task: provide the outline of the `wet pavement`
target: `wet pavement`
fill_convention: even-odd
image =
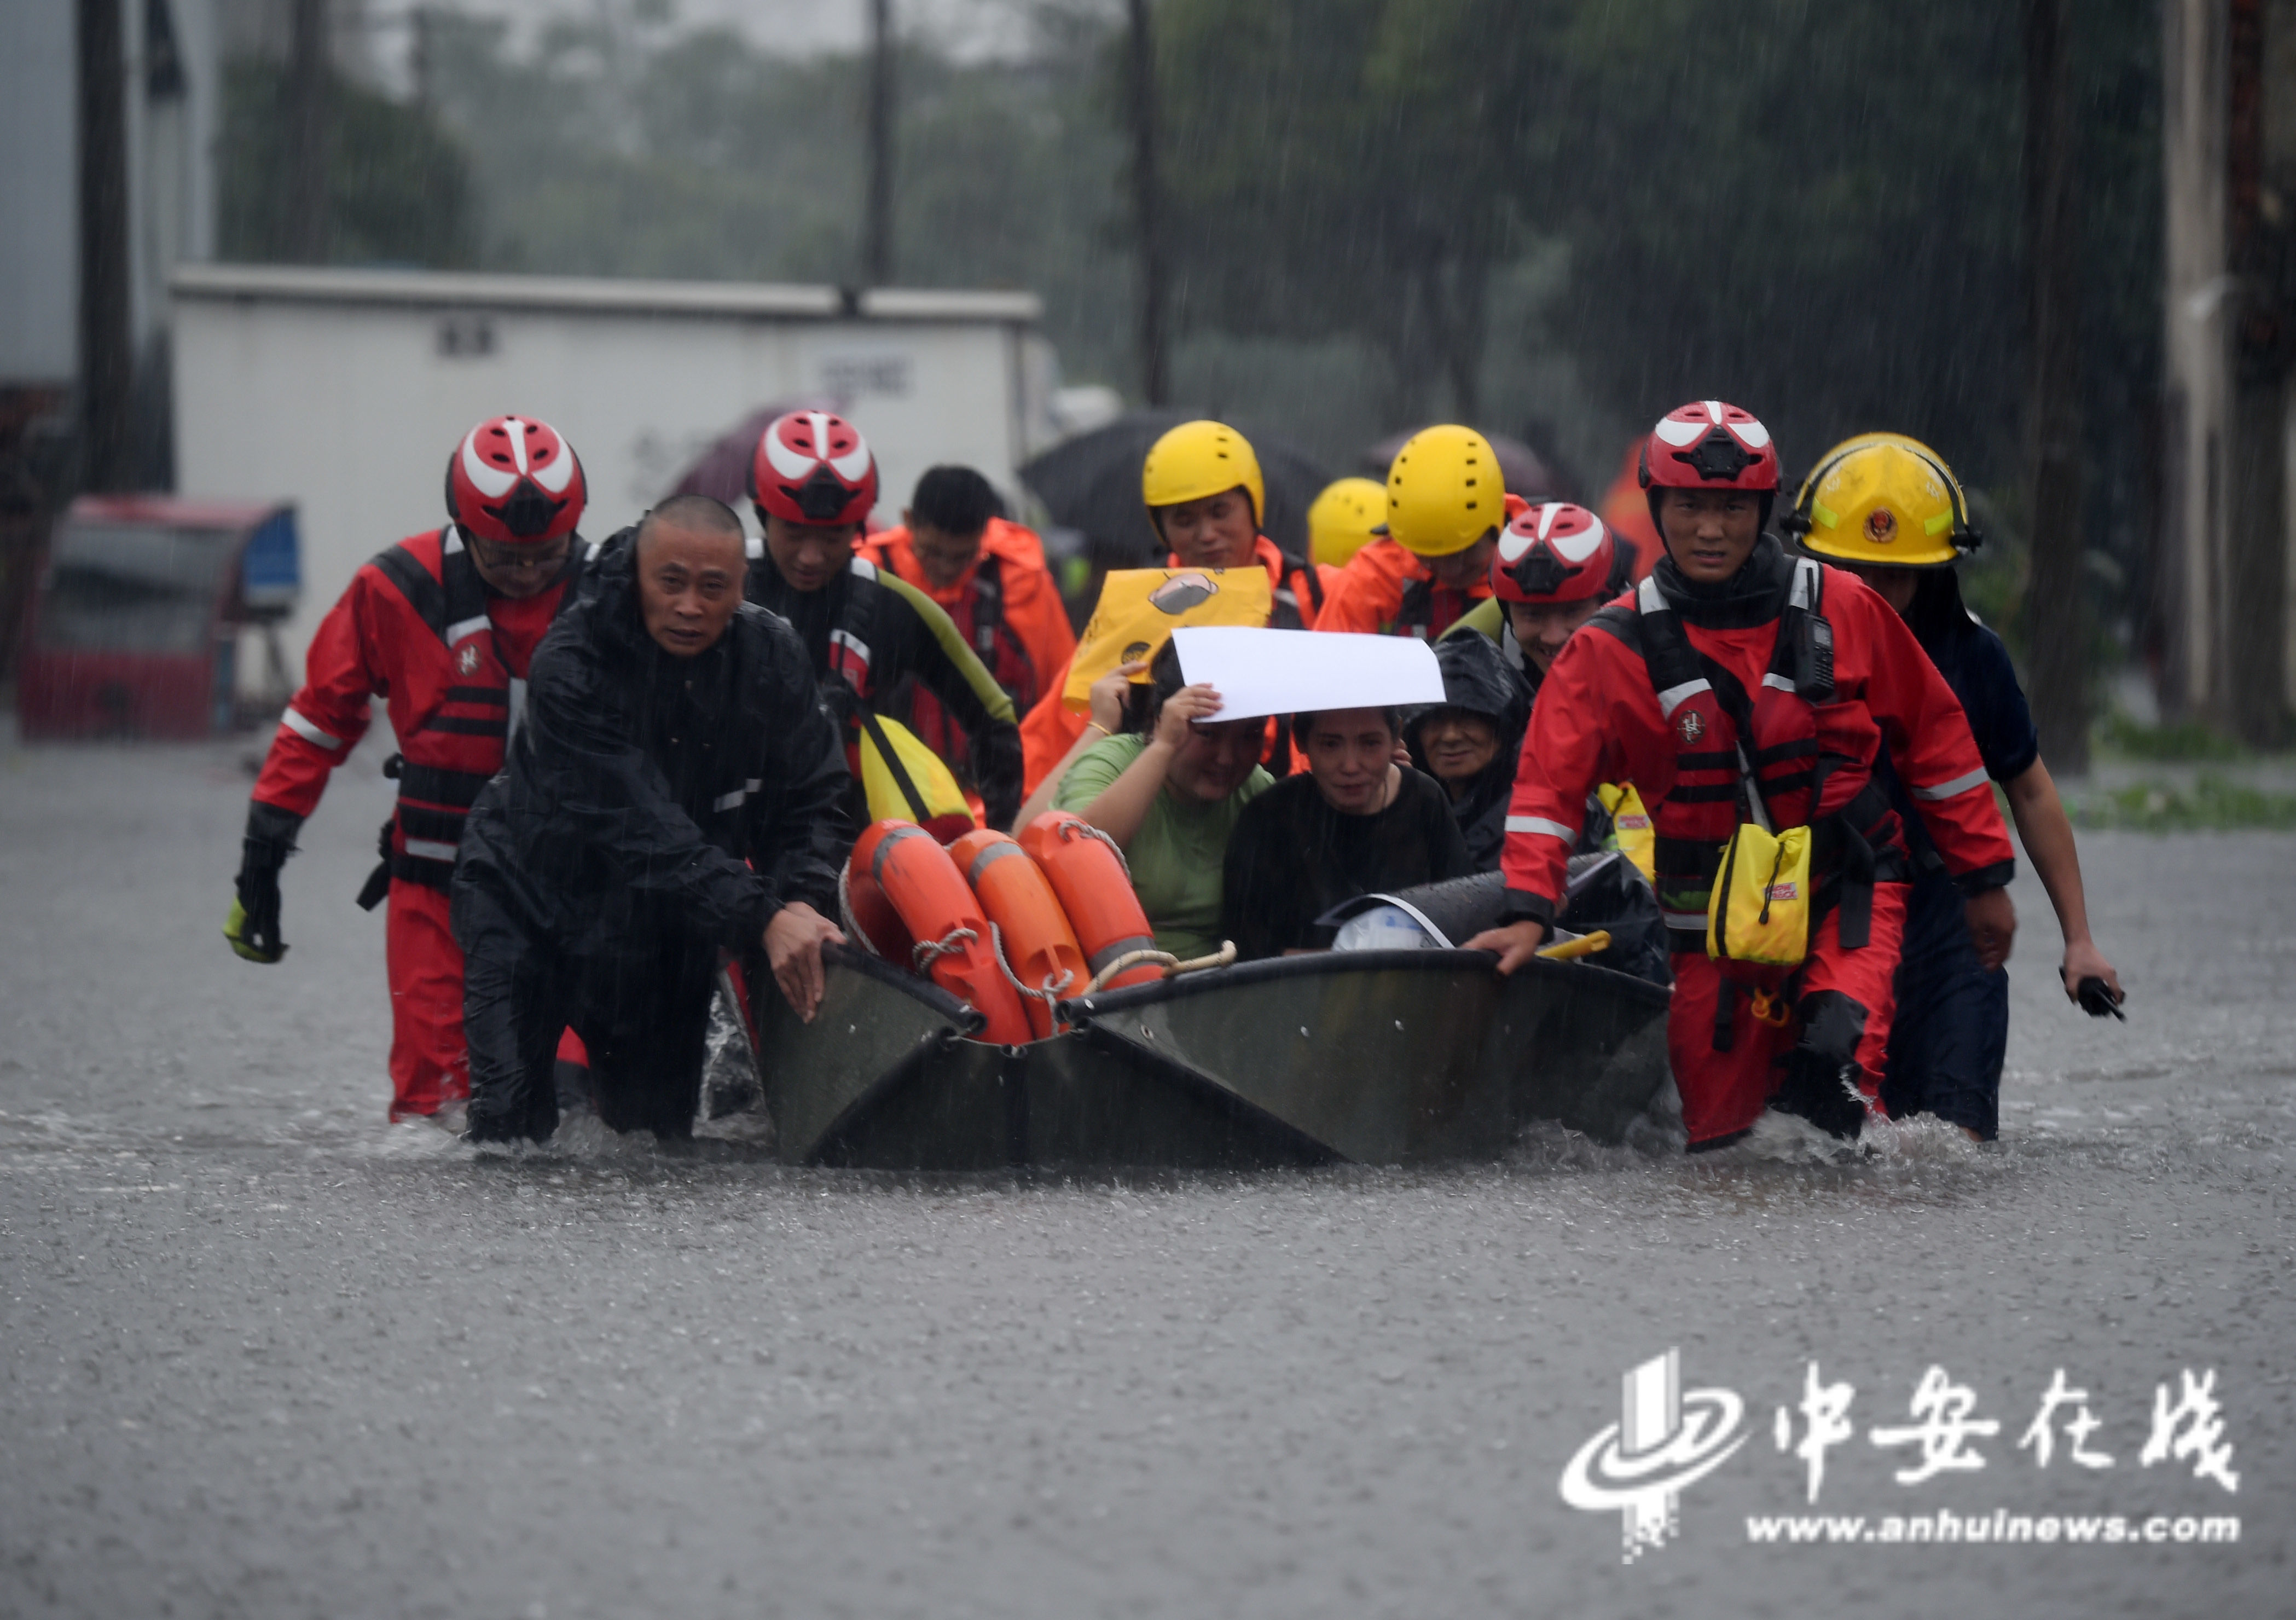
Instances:
[[[521,1160],[480,1159],[424,1126],[386,1128],[381,921],[352,907],[389,802],[370,747],[338,781],[285,876],[288,959],[275,969],[240,963],[219,939],[248,780],[235,748],[0,749],[0,1615],[879,1616],[2136,1615],[2288,1613],[2296,1231],[2287,1159],[2296,1131],[2296,840],[2266,835],[2084,839],[2096,930],[2133,991],[2128,1025],[2091,1024],[2053,989],[2054,925],[2037,884],[2021,881],[2014,1027],[1998,1148],[1920,1128],[1854,1169],[1752,1157],[1649,1158],[1545,1132],[1499,1165],[1226,1177],[929,1180],[788,1170],[740,1139],[672,1153],[596,1134]],[[1620,1513],[1566,1506],[1557,1484],[1576,1452],[1620,1417],[1621,1374],[1673,1346],[1695,1411],[1742,1402],[1736,1451],[1678,1495],[1678,1538],[1622,1565]],[[1938,1449],[1966,1463],[1918,1484],[1919,1444],[1877,1445],[1933,1364],[1998,1428]],[[2213,1442],[2144,1465],[2159,1385],[2174,1409],[2184,1369],[2215,1372]],[[1812,1362],[1853,1394],[1812,1509],[1797,1403]],[[1865,1520],[1843,1546],[1756,1542],[1749,1518],[1816,1513]],[[2058,1410],[2049,1463],[2019,1443],[2059,1367],[2096,1423]],[[1960,1542],[1893,1546],[1882,1522],[1943,1512]],[[2059,1538],[1972,1545],[1998,1508]],[[2237,1514],[2238,1542],[2176,1539]]]

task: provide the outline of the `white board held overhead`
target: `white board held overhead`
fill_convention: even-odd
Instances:
[[[1210,684],[1222,695],[1222,720],[1314,711],[1441,703],[1445,696],[1440,668],[1431,647],[1414,637],[1202,625],[1176,629],[1172,634],[1184,678],[1188,684]]]

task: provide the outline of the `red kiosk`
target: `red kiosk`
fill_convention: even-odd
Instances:
[[[234,717],[239,631],[250,624],[266,629],[274,679],[285,685],[273,634],[299,594],[299,549],[293,506],[144,496],[79,498],[56,522],[42,579],[30,604],[17,676],[20,733],[27,740],[109,736],[169,740],[201,739],[230,729]]]

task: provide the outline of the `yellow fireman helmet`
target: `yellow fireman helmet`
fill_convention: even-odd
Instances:
[[[1491,445],[1475,430],[1456,424],[1441,424],[1423,430],[1407,440],[1392,462],[1386,486],[1386,531],[1406,549],[1422,557],[1444,556],[1465,550],[1507,523],[1504,475]]]
[[[1982,539],[1969,520],[1964,493],[1943,459],[1922,442],[1902,434],[1873,432],[1846,440],[1820,457],[1797,495],[1794,514],[1786,524],[1809,553],[1834,562],[1923,569],[1949,566]]]
[[[1143,464],[1142,481],[1144,500],[1150,510],[1206,498],[1242,486],[1249,493],[1256,525],[1265,527],[1266,500],[1264,479],[1253,448],[1238,431],[1213,420],[1196,420],[1175,426],[1155,440]]]
[[[1367,477],[1349,477],[1333,481],[1320,493],[1307,513],[1314,563],[1342,568],[1374,535],[1375,529],[1385,522],[1387,503],[1384,485]]]

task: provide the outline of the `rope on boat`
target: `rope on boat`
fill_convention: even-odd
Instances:
[[[992,921],[989,925],[993,955],[998,966],[1013,987],[1021,997],[1043,1001],[1049,1015],[1073,980],[1073,970],[1063,970],[1056,976],[1047,974],[1043,989],[1031,990],[1021,982],[1011,967],[1004,951],[1000,926]]]
[[[1115,856],[1128,883],[1129,879],[1128,861],[1121,846],[1105,831],[1081,820],[1058,823],[1058,835],[1064,841],[1071,841],[1078,837],[1089,837],[1104,844]]]
[[[849,861],[839,868],[836,890],[840,923],[849,941],[857,941],[867,953],[873,956],[881,956],[873,942],[857,924],[851,909],[848,884],[850,865]]]
[[[1109,982],[1136,966],[1151,962],[1162,964],[1166,980],[1188,973],[1208,970],[1233,964],[1238,953],[1233,941],[1224,941],[1218,952],[1183,962],[1169,952],[1144,949],[1123,954],[1100,971],[1086,986],[1083,993],[1089,996],[1101,991]]]
[[[932,965],[942,956],[957,952],[964,944],[977,942],[980,936],[976,931],[959,925],[939,940],[918,942],[912,950],[914,970],[920,975],[927,975]]]

